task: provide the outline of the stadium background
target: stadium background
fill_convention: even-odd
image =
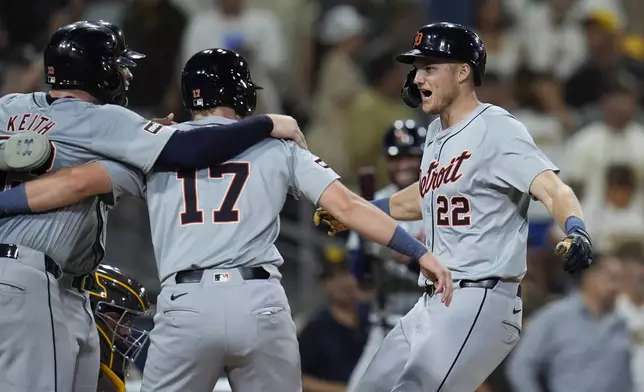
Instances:
[[[412,118],[426,125],[432,119],[403,105],[398,90],[408,69],[392,62],[393,54],[408,49],[418,27],[433,21],[452,21],[474,27],[488,46],[487,76],[478,92],[481,100],[503,106],[525,123],[539,146],[562,170],[562,175],[579,193],[597,250],[643,261],[641,247],[635,246],[644,240],[644,82],[644,3],[640,0],[167,0],[2,0],[0,10],[0,94],[44,90],[41,53],[48,36],[62,24],[81,19],[106,19],[123,27],[129,46],[149,56],[136,68],[130,94],[130,108],[149,118],[175,113],[180,122],[189,116],[181,107],[178,90],[180,68],[191,54],[208,47],[224,47],[239,51],[250,61],[255,80],[266,89],[261,93],[258,112],[286,113],[298,118],[313,151],[340,173],[349,187],[357,188],[359,167],[376,166],[379,189],[389,183],[381,139],[395,119]],[[282,232],[277,245],[284,257],[283,280],[299,331],[333,301],[348,302],[328,290],[359,286],[355,302],[373,303],[373,289],[349,279],[320,283],[319,276],[339,277],[348,264],[344,237],[332,238],[312,225],[313,205],[289,199],[282,214]],[[154,296],[159,290],[145,206],[141,200],[127,199],[110,213],[106,262],[139,279]],[[536,205],[531,210],[529,272],[524,281],[526,330],[534,311],[571,290],[575,283],[563,273],[550,247],[560,235],[543,209]],[[390,309],[392,315],[403,314],[416,294],[412,285],[403,277],[389,287],[413,293],[400,297],[391,294]],[[512,391],[501,368],[480,391]],[[633,373],[644,373],[643,362],[635,360],[643,342],[637,330],[632,330]],[[642,288],[644,282],[636,273],[625,274],[619,287]],[[337,362],[350,367],[356,362],[341,360],[349,354],[338,351]],[[359,354],[365,342],[357,337],[354,342]],[[342,391],[341,381],[335,387],[318,390]],[[630,316],[642,318],[643,309]]]

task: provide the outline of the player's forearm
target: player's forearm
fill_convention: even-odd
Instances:
[[[391,218],[370,203],[361,198],[357,197],[351,201],[347,209],[332,213],[340,222],[369,240],[397,251],[398,252],[414,258],[419,258],[426,254],[428,250],[422,244],[403,229]]]
[[[233,158],[252,146],[267,138],[273,129],[273,121],[267,116],[257,116],[231,124],[196,128],[184,132],[178,131],[172,135],[156,160],[154,167],[158,169],[170,170],[193,169],[200,169],[219,164]]]
[[[341,383],[326,381],[320,379],[305,375],[303,375],[303,392],[346,392],[346,385]]]
[[[0,209],[3,215],[8,215],[21,214],[35,212],[42,212],[58,208],[72,204],[83,199],[78,192],[74,183],[65,179],[51,180],[48,178],[42,178],[31,182],[27,184],[21,184],[4,192],[0,192]]]
[[[583,218],[582,210],[578,199],[571,187],[562,182],[554,172],[550,171],[544,171],[537,176],[533,181],[530,190],[531,194],[544,204],[546,208],[562,230],[568,235],[571,230],[570,221],[577,221],[584,230],[583,223],[579,223]]]
[[[64,168],[41,177],[35,180],[25,183],[26,192],[31,212],[41,212],[64,207],[77,203],[89,197],[111,192],[111,182],[108,174],[97,172],[97,170],[103,170],[99,163],[94,163],[77,167]]]
[[[552,205],[549,211],[561,229],[566,231],[566,222],[569,217],[573,216],[583,220],[583,214],[580,203],[578,199],[571,188],[566,185],[562,185],[554,192],[552,200]]]
[[[422,219],[421,204],[421,199],[418,186],[418,181],[408,187],[394,194],[389,201],[390,216],[398,221],[414,221]]]
[[[355,231],[367,239],[405,255],[419,259],[428,254],[427,248],[420,242],[403,229],[389,216],[369,202],[352,192],[337,180],[329,185],[318,200],[318,204],[339,222],[351,230]]]
[[[578,199],[571,188],[563,183],[561,182],[548,189],[546,196],[541,198],[540,200],[544,205],[560,228],[567,234],[569,234],[570,228],[566,226],[566,222],[569,222],[569,218],[574,217],[578,218],[579,220],[583,219],[583,213]]]
[[[43,212],[75,204],[89,197],[111,192],[111,181],[109,176],[98,162],[82,166],[62,169],[49,173],[34,180],[19,185],[6,191],[0,193],[0,211],[5,215],[21,214],[35,212]]]

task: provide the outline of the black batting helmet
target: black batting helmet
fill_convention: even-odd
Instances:
[[[46,82],[56,88],[68,88],[86,91],[103,103],[122,105],[127,104],[125,80],[119,69],[123,67],[135,67],[134,59],[139,56],[128,57],[124,39],[120,38],[110,27],[85,21],[70,24],[62,27],[52,35],[44,52],[44,61]]]
[[[441,22],[427,25],[418,30],[411,50],[394,57],[396,61],[407,64],[413,64],[416,58],[431,57],[467,62],[471,67],[475,86],[480,86],[485,71],[486,59],[486,50],[482,41],[475,32],[459,24]],[[403,99],[407,105],[415,108],[420,104],[421,100],[420,92],[414,82],[416,70],[415,68],[409,72],[401,93]]]
[[[136,280],[123,274],[119,269],[106,265],[100,265],[95,272],[92,286],[88,289],[91,305],[95,318],[100,341],[101,359],[101,372],[113,385],[120,386],[125,380],[128,369],[139,356],[149,337],[148,332],[135,326],[133,322],[136,318],[144,315],[149,311],[150,305],[148,296],[144,287]]]
[[[184,108],[191,110],[199,110],[221,106],[233,108],[236,114],[243,118],[251,115],[256,110],[257,96],[257,90],[262,88],[255,85],[251,77],[248,64],[242,56],[232,50],[220,49],[207,49],[197,53],[188,60],[181,75],[181,83]]]
[[[120,27],[110,22],[102,20],[98,20],[94,21],[90,21],[90,23],[109,28],[117,37],[117,48],[121,55],[122,56],[133,61],[133,64],[129,67],[135,67],[136,65],[135,60],[144,59],[146,55],[131,49],[127,45],[123,31]]]
[[[396,120],[384,137],[383,143],[385,155],[389,157],[412,156],[422,156],[427,132],[426,128],[422,127],[414,120],[410,119],[404,120]]]

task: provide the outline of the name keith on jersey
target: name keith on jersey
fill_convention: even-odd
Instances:
[[[45,116],[32,113],[25,113],[20,115],[16,115],[9,117],[8,122],[5,129],[12,132],[21,131],[31,131],[44,134],[55,126],[56,122]]]
[[[447,184],[456,182],[462,177],[461,166],[463,162],[471,157],[471,151],[463,151],[460,155],[451,159],[449,165],[440,167],[440,161],[432,161],[429,166],[426,173],[421,178],[419,182],[419,189],[422,198],[428,193],[439,188],[443,184]]]

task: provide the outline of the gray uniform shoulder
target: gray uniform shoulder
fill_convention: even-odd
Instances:
[[[18,99],[30,96],[32,94],[12,93],[0,97],[0,105],[6,105],[11,103],[17,99]]]
[[[525,137],[532,139],[525,125],[514,116],[504,109],[495,105],[491,105],[480,117],[480,121],[483,122],[487,132],[495,139],[501,138],[506,140],[514,136]]]
[[[141,119],[142,117],[138,114],[129,109],[122,106],[110,104],[96,105],[91,103],[87,103],[86,108],[90,110],[95,114],[98,114],[104,116],[119,116],[118,118],[126,117],[127,118]]]

